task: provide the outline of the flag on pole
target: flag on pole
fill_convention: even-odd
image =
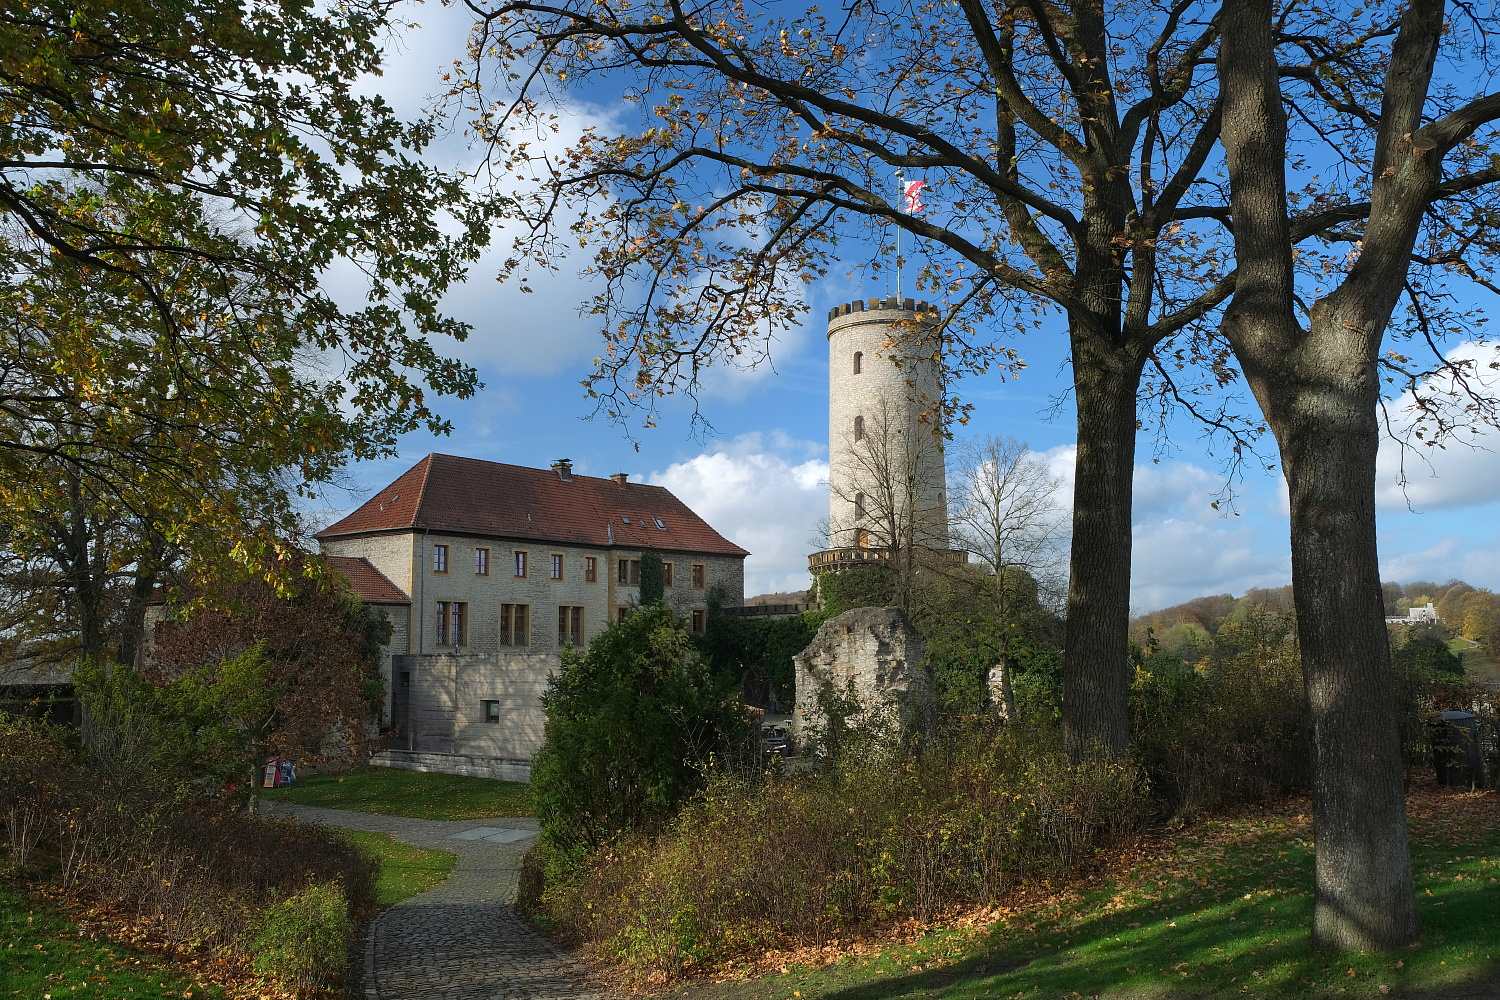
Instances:
[[[920,192],[928,183],[924,180],[915,180],[905,184],[903,191],[905,205],[904,209],[907,214],[917,214],[924,210]]]

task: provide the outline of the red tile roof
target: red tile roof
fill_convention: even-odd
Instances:
[[[669,491],[660,487],[578,475],[565,482],[553,471],[432,453],[352,513],[317,534],[318,538],[412,529],[568,544],[743,556],[749,553],[723,537]]]
[[[380,604],[411,604],[410,600],[400,589],[364,558],[340,556],[325,556],[330,565],[349,580],[351,591],[364,602]]]

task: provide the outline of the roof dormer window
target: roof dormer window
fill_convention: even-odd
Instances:
[[[665,530],[665,525],[661,518],[654,518],[654,523],[658,529]]]

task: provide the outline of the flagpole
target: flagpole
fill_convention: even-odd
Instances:
[[[896,297],[899,308],[902,297],[902,267],[900,245],[901,224],[897,223],[895,239],[896,259]],[[904,170],[898,166],[896,173],[898,188],[898,211],[904,211],[905,186],[904,181]]]

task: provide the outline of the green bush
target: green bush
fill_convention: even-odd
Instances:
[[[1135,674],[1131,694],[1132,742],[1165,812],[1187,815],[1304,792],[1310,787],[1312,768],[1311,723],[1305,700],[1294,612],[1258,607],[1222,623],[1201,661],[1188,666],[1177,652],[1158,649],[1152,644],[1134,651]]]
[[[332,986],[340,979],[348,961],[348,949],[354,933],[354,926],[348,915],[348,901],[342,888],[337,882],[312,885],[266,910],[251,948],[255,956],[253,964],[257,972],[272,975],[286,984],[302,986]]]
[[[895,918],[928,919],[957,904],[994,904],[1019,885],[1061,882],[1142,823],[1146,812],[1141,773],[1129,762],[1089,760],[1074,764],[1064,755],[1056,728],[978,725],[947,731],[925,748],[879,759],[849,755],[827,769],[758,782],[719,776],[661,832],[639,832],[595,854],[582,871],[558,881],[552,871],[577,871],[552,859],[545,844],[526,861],[522,906],[640,971],[671,972],[777,946],[820,943],[858,926]]]
[[[565,649],[561,671],[553,677],[543,700],[547,717],[544,742],[531,763],[531,793],[546,841],[567,853],[597,849],[623,831],[653,826],[669,819],[681,803],[704,786],[704,770],[715,757],[722,761],[747,753],[750,746],[748,717],[730,679],[713,673],[670,610],[658,604],[640,608],[590,641],[585,653]]]

